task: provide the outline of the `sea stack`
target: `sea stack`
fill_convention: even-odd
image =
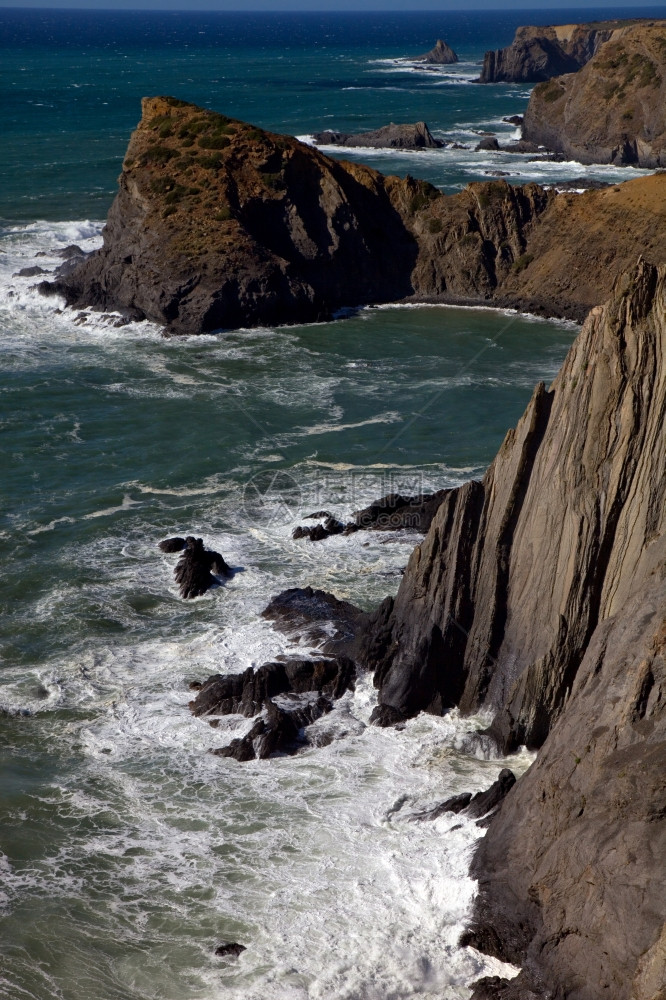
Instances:
[[[457,63],[459,58],[455,51],[442,39],[438,39],[433,49],[423,55],[415,58],[414,61],[434,65],[448,65]]]

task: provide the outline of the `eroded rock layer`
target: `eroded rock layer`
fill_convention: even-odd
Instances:
[[[488,706],[496,712],[492,730],[503,750],[542,744],[570,694],[581,661],[597,625],[620,611],[631,593],[654,566],[666,529],[666,272],[643,262],[619,283],[611,302],[593,310],[550,390],[539,384],[520,423],[508,435],[482,482],[471,482],[446,495],[422,544],[415,548],[395,600],[388,599],[380,608],[366,637],[366,661],[375,668],[380,703],[405,716],[459,705],[464,713]]]
[[[584,67],[606,42],[619,37],[629,26],[652,23],[638,19],[606,21],[584,24],[571,24],[551,26],[524,26],[518,28],[512,44],[504,49],[486,52],[480,83],[534,83],[547,80],[566,73],[573,73]]]
[[[620,165],[632,164],[644,167],[666,166],[666,21],[635,25],[614,33],[612,37],[579,72],[542,83],[534,89],[524,119],[522,138],[584,163],[612,163]]]

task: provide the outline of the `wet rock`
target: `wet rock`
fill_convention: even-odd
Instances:
[[[442,39],[438,39],[434,48],[425,54],[414,59],[415,62],[420,62],[435,65],[450,65],[458,62],[459,58],[453,49]]]
[[[432,809],[427,810],[414,814],[413,819],[416,821],[435,820],[445,813],[450,812],[456,814],[462,812],[470,803],[472,799],[472,793],[462,793],[449,798]]]
[[[317,692],[337,699],[347,690],[355,688],[356,669],[352,661],[344,657],[339,658],[303,659],[295,658],[267,663],[255,670],[251,667],[239,674],[211,676],[201,687],[197,696],[190,704],[190,708],[195,716],[234,714],[238,713],[250,717],[260,712],[266,701],[279,695],[290,693],[301,694],[308,692]]]
[[[322,145],[337,145],[349,147],[393,148],[414,150],[430,148],[440,148],[445,144],[434,138],[430,132],[425,122],[397,125],[392,123],[377,130],[360,133],[346,133],[328,130],[314,135],[315,142]]]
[[[215,951],[215,955],[219,957],[227,957],[225,956],[237,957],[246,950],[246,947],[238,943],[224,942],[216,947]]]
[[[405,715],[391,705],[381,705],[375,706],[370,717],[370,723],[381,728],[388,728],[399,724],[405,721]]]
[[[476,147],[476,151],[499,151],[500,147],[497,138],[493,136],[494,137],[487,137],[481,140]]]
[[[503,768],[496,781],[486,791],[477,793],[472,798],[465,811],[469,817],[479,819],[495,809],[508,793],[517,781],[511,769]]]
[[[11,276],[15,277],[34,277],[38,275],[48,273],[46,269],[36,265],[22,268]]]
[[[233,739],[229,745],[210,751],[216,756],[233,758],[240,762],[258,759],[265,759],[278,754],[294,754],[308,742],[304,729],[332,710],[333,705],[329,698],[320,695],[315,700],[305,701],[294,696],[293,704],[288,704],[283,701],[278,705],[273,700],[266,701],[264,715],[256,720],[250,731],[245,737]]]
[[[396,493],[389,494],[374,502],[367,507],[353,514],[353,523],[358,529],[384,531],[407,529],[425,533],[429,529],[436,512],[450,490],[441,490],[431,494],[423,494],[416,496],[407,496]]]
[[[174,571],[174,577],[179,586],[181,596],[188,600],[205,594],[210,587],[217,582],[213,575],[227,577],[232,576],[232,571],[220,554],[204,547],[203,539],[188,535],[184,540],[178,537],[167,539],[158,544],[162,551],[171,553],[182,550],[182,554]]]
[[[520,115],[513,115],[502,118],[502,120],[508,123],[513,124],[519,127],[522,126],[524,120],[524,116]]]
[[[186,548],[186,539],[181,537],[175,536],[177,537],[172,537],[159,542],[158,546],[160,550],[166,553],[173,553],[181,551]]]
[[[543,147],[534,142],[533,142],[522,139],[521,140],[507,144],[503,147],[503,151],[510,153],[521,154],[536,154],[543,150]]]
[[[87,256],[80,246],[72,244],[55,252],[55,256],[56,256],[64,260],[68,260],[75,257],[79,258]]]
[[[308,587],[289,589],[274,597],[261,615],[274,623],[276,628],[294,637],[299,636],[305,641],[319,646],[323,651],[332,655],[353,655],[352,650],[358,633],[365,618],[365,614],[349,602],[340,600],[330,593]]]

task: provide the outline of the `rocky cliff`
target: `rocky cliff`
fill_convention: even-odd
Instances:
[[[636,246],[644,247],[650,260],[666,260],[666,177],[660,175],[585,194],[555,194],[532,184],[514,188],[503,181],[472,184],[458,195],[446,196],[425,181],[384,176],[367,167],[330,158],[292,138],[272,134],[170,98],[145,99],[141,123],[130,140],[117,195],[109,213],[103,247],[81,263],[72,260],[57,282],[42,282],[43,292],[63,294],[69,306],[123,311],[163,324],[169,332],[193,334],[223,328],[327,319],[339,307],[401,299],[470,304],[494,304],[579,320],[610,292],[614,279],[635,260]]]
[[[646,22],[637,19],[607,21],[584,24],[572,24],[552,26],[526,26],[518,28],[512,44],[508,48],[486,52],[479,83],[534,83],[548,80],[553,77],[578,71],[593,57],[606,42],[620,36],[628,27]]]
[[[104,232],[104,246],[56,286],[70,305],[125,310],[163,324],[173,333],[205,332],[224,327],[306,321],[327,317],[339,306],[396,298],[411,293],[410,273],[418,252],[415,240],[392,203],[392,187],[405,188],[403,200],[410,201],[409,183],[388,179],[367,167],[333,160],[294,139],[266,132],[171,98],[144,98],[142,120],[130,139],[117,192]]]
[[[542,83],[534,89],[524,118],[523,138],[527,141],[541,144],[556,152],[585,163],[633,164],[645,167],[666,166],[666,22],[649,22],[615,32],[611,38],[579,72]]]
[[[491,731],[505,752],[523,744],[540,747],[568,698],[582,658],[598,624],[616,613],[652,566],[655,540],[666,532],[666,378],[663,300],[664,274],[645,262],[622,281],[609,305],[593,310],[551,389],[539,384],[519,425],[509,433],[482,482],[472,482],[446,495],[422,544],[414,550],[396,598],[385,601],[366,640],[366,660],[375,669],[380,703],[406,717],[422,710],[438,712],[458,704],[464,713],[486,707],[496,713]]]
[[[483,980],[474,991],[475,1000],[598,1000],[663,1000],[666,980],[666,898],[662,892],[666,840],[666,270],[642,261],[617,284],[610,302],[593,310],[550,390],[539,384],[519,425],[509,433],[483,481],[448,492],[423,543],[415,549],[395,600],[387,599],[375,615],[363,642],[379,690],[378,721],[392,722],[422,710],[438,713],[457,704],[464,713],[484,708],[495,713],[490,733],[506,752],[522,743],[541,748],[537,761],[509,793],[479,847],[472,867],[480,887],[470,928],[462,941],[523,967],[517,981]]]

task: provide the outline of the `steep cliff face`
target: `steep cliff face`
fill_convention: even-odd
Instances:
[[[595,628],[616,613],[653,566],[657,541],[666,533],[666,272],[643,262],[620,282],[610,303],[593,310],[550,390],[539,384],[519,425],[509,433],[482,483],[470,483],[446,496],[423,543],[415,549],[395,600],[384,602],[365,640],[365,660],[375,668],[380,703],[405,716],[423,710],[438,712],[457,704],[466,713],[485,706],[495,711],[492,732],[505,751],[520,745],[541,746],[566,701]]]
[[[58,285],[69,305],[132,310],[166,326],[174,333],[207,332],[216,328],[319,319],[340,306],[400,297],[411,292],[409,276],[418,251],[414,238],[391,203],[391,184],[377,172],[362,166],[337,162],[288,137],[274,135],[170,98],[144,99],[142,119],[128,146],[117,195],[108,217],[102,248]]]
[[[512,44],[505,49],[486,52],[479,83],[537,83],[563,74],[577,72],[593,57],[606,42],[619,36],[631,25],[656,22],[645,22],[638,19],[597,22],[588,24],[573,24],[541,27],[527,26],[518,28]]]
[[[523,138],[585,163],[633,164],[646,167],[666,166],[666,21],[639,25],[616,32],[580,72],[543,83],[534,89],[524,118]]]
[[[476,1000],[524,1000],[528,997],[576,1000],[597,1000],[604,995],[615,1000],[663,1000],[666,983],[666,898],[663,882],[666,842],[666,552],[663,544],[661,569],[647,575],[635,594],[617,603],[617,611],[597,627],[580,666],[566,708],[529,771],[508,794],[478,848],[472,869],[480,884],[471,926],[463,941],[522,966],[521,975],[514,981],[485,980],[473,993]]]

